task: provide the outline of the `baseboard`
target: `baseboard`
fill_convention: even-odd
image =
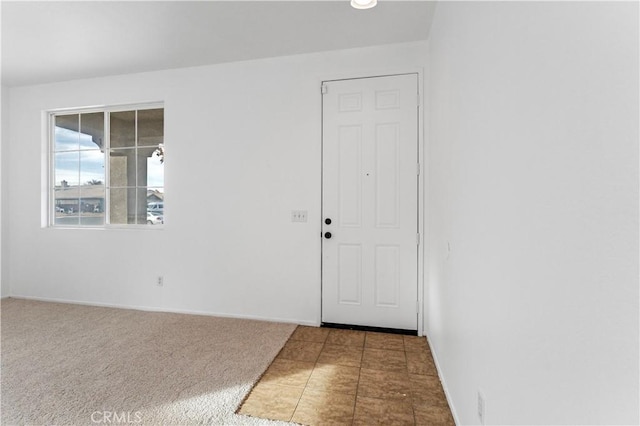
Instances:
[[[205,311],[187,310],[131,305],[125,305],[86,301],[71,300],[54,298],[50,298],[18,295],[10,295],[9,298],[39,301],[46,302],[70,304],[88,306],[105,307],[119,309],[126,309],[151,312],[155,312],[170,313],[192,315],[211,316],[225,318],[245,319],[259,321],[285,323],[300,325],[315,326],[319,326],[315,321],[299,320],[273,317],[275,318],[249,315],[244,315]]]
[[[434,348],[428,334],[427,334],[425,330],[425,336],[431,349],[431,353],[433,357],[436,369],[446,397],[450,409],[456,425],[460,425],[461,423],[459,420],[455,407],[447,386],[446,381],[444,377],[435,351],[433,350]]]

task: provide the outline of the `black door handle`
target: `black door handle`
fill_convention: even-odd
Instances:
[[[332,236],[331,232],[325,232],[324,236],[326,239],[330,239]]]
[[[325,220],[325,224],[328,225],[329,225],[333,222],[332,221],[330,218],[326,218]]]

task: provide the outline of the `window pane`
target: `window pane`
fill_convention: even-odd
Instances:
[[[148,188],[146,192],[147,206],[147,211],[153,211],[163,213],[164,209],[164,188]]]
[[[77,114],[72,115],[56,116],[55,118],[54,151],[62,151],[77,150],[79,147],[79,135],[78,131],[79,125],[79,115]]]
[[[80,189],[77,185],[71,186],[65,183],[62,185],[56,185],[54,192],[54,201],[55,223],[57,225],[77,225],[79,220],[79,203]]]
[[[104,225],[104,202],[105,192],[104,185],[100,184],[96,184],[94,185],[85,185],[81,187],[80,194],[80,224],[84,225],[95,226]]]
[[[65,188],[79,185],[79,151],[69,152],[55,153],[55,160],[54,181],[57,189],[58,186]]]
[[[55,225],[68,226],[73,226],[79,224],[79,217],[77,213],[68,214],[68,213],[56,211]]]
[[[138,110],[138,146],[152,146],[157,147],[158,145],[163,143],[164,121],[164,109],[150,109],[148,110]]]
[[[116,112],[110,113],[110,144],[112,148],[127,147],[131,147],[135,146],[135,111],[125,111],[123,112]]]
[[[146,189],[142,188],[138,188],[136,191],[137,197],[136,204],[136,208],[137,224],[147,224],[147,208]]]
[[[138,148],[138,178],[137,185],[141,187],[164,187],[164,165],[159,156],[156,148]]]
[[[135,215],[136,197],[136,189],[110,189],[110,224],[135,224],[136,214]]]
[[[81,132],[80,139],[80,149],[103,149],[104,127],[104,113],[102,112],[95,113],[81,114],[80,119]]]
[[[85,213],[80,216],[80,224],[84,226],[104,226],[104,213],[101,214],[97,213],[92,214],[90,213]]]
[[[155,188],[146,190],[147,214],[147,225],[159,225],[164,224],[164,188]]]
[[[146,221],[147,225],[163,225],[164,223],[164,219],[163,214],[162,212],[154,211],[148,211],[146,215],[147,215]]]
[[[84,185],[95,185],[104,183],[104,154],[100,151],[97,150],[93,151],[80,151],[80,182]]]
[[[126,189],[121,188],[110,190],[110,224],[146,224],[146,203],[145,190],[130,188]]]
[[[119,187],[136,186],[135,171],[135,149],[126,149],[124,150],[112,150],[110,153],[110,187]]]

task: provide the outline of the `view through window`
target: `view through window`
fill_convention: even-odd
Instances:
[[[164,108],[157,106],[150,107],[112,110],[66,112],[52,114],[52,195],[51,224],[57,226],[153,225],[164,224]]]

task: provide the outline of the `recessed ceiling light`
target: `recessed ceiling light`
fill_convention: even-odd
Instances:
[[[377,4],[377,0],[351,0],[351,6],[357,9],[369,9],[375,7]]]

